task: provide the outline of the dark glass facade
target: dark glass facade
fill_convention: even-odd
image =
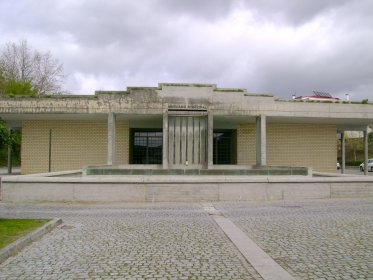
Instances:
[[[236,130],[214,130],[213,137],[213,164],[235,164],[236,162],[235,150],[236,136]]]
[[[131,149],[132,153],[131,160],[133,164],[162,164],[162,155],[163,135],[162,131],[142,130],[132,130],[132,142]]]

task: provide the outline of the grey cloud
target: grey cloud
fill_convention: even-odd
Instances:
[[[163,0],[156,0],[157,8],[166,12],[167,15],[172,17],[176,15],[177,16],[184,15],[206,20],[210,21],[216,20],[227,15],[237,4],[239,2],[236,0],[213,0],[215,1],[207,0],[191,0],[185,1]]]
[[[298,95],[303,95],[309,93],[313,90],[324,91],[339,95],[346,93],[351,93],[354,98],[362,98],[362,95],[354,94],[358,92],[360,86],[372,84],[373,70],[371,64],[373,61],[373,55],[369,50],[373,48],[373,42],[362,42],[359,44],[354,37],[350,37],[348,42],[341,41],[336,43],[330,53],[322,55],[311,61],[307,61],[308,55],[306,52],[302,52],[284,55],[280,57],[270,57],[261,63],[258,69],[258,76],[261,77],[260,81],[257,85],[258,89],[266,88],[268,91],[276,93],[281,96],[290,97],[292,93],[297,92]]]
[[[255,1],[251,0],[198,0],[184,1],[162,0],[134,1],[125,0],[99,1],[51,1],[47,0],[9,1],[0,2],[0,29],[4,37],[30,35],[30,45],[39,45],[46,41],[47,46],[64,64],[69,76],[65,89],[78,93],[83,86],[77,75],[97,80],[101,89],[105,89],[105,80],[110,89],[122,89],[126,85],[155,85],[159,82],[196,82],[215,83],[223,87],[243,87],[253,92],[274,93],[288,98],[296,90],[300,95],[314,90],[329,91],[334,94],[342,94],[347,91],[356,92],[356,98],[363,98],[373,86],[372,63],[373,36],[372,25],[373,1],[331,0],[322,1],[272,0]],[[289,43],[281,39],[282,28],[289,28],[295,32],[302,32],[302,27],[318,21],[320,32],[309,33],[315,38],[288,38]],[[237,26],[232,16],[244,12],[254,17],[248,19],[247,26]],[[273,39],[269,35],[252,32],[250,28],[261,28],[267,24],[272,25]],[[315,52],[315,47],[324,40],[328,47]],[[237,28],[242,28],[237,35],[233,35]],[[6,43],[0,37],[0,44]],[[294,46],[287,50],[287,45]]]
[[[72,1],[70,5],[64,5],[62,1],[42,1],[23,1],[24,5],[16,4],[8,7],[7,11],[3,10],[2,15],[7,26],[11,26],[13,30],[26,30],[48,34],[59,32],[66,32],[72,35],[77,42],[90,46],[103,46],[116,42],[125,42],[127,46],[149,38],[154,34],[157,34],[161,28],[164,21],[158,14],[152,12],[152,6],[145,6],[138,2],[134,1],[122,1],[116,0],[108,1],[103,5],[102,1],[95,0],[89,1]]]
[[[248,1],[243,0],[241,4],[246,7],[255,11],[259,14],[256,16],[264,21],[270,21],[279,20],[292,25],[301,25],[311,20],[315,17],[327,11],[341,7],[349,2],[353,2],[355,0],[314,0],[310,1],[290,0],[265,0],[261,1],[247,0]]]

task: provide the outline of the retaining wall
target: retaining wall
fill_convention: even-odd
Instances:
[[[366,198],[373,197],[373,179],[369,177],[344,177],[326,178],[298,176],[204,176],[104,176],[69,177],[8,176],[2,179],[2,200],[6,202],[143,202],[176,202],[187,201],[191,202],[208,201],[254,201],[277,200],[315,199],[348,198]]]

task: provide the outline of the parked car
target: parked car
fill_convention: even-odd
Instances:
[[[368,171],[373,171],[373,158],[369,159],[368,160]],[[360,171],[364,171],[364,162],[360,164]]]

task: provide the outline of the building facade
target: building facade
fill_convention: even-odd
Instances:
[[[79,169],[89,165],[112,165],[126,167],[139,166],[161,169],[204,169],[237,168],[245,166],[305,166],[317,171],[328,172],[336,172],[338,132],[350,131],[366,131],[367,125],[373,123],[373,106],[366,104],[354,104],[322,102],[302,102],[294,100],[280,100],[271,95],[253,95],[242,89],[222,89],[210,84],[161,84],[153,88],[129,88],[125,91],[97,91],[94,96],[57,96],[41,98],[11,98],[1,97],[0,102],[0,117],[4,119],[10,128],[22,128],[21,169],[22,174]]]

